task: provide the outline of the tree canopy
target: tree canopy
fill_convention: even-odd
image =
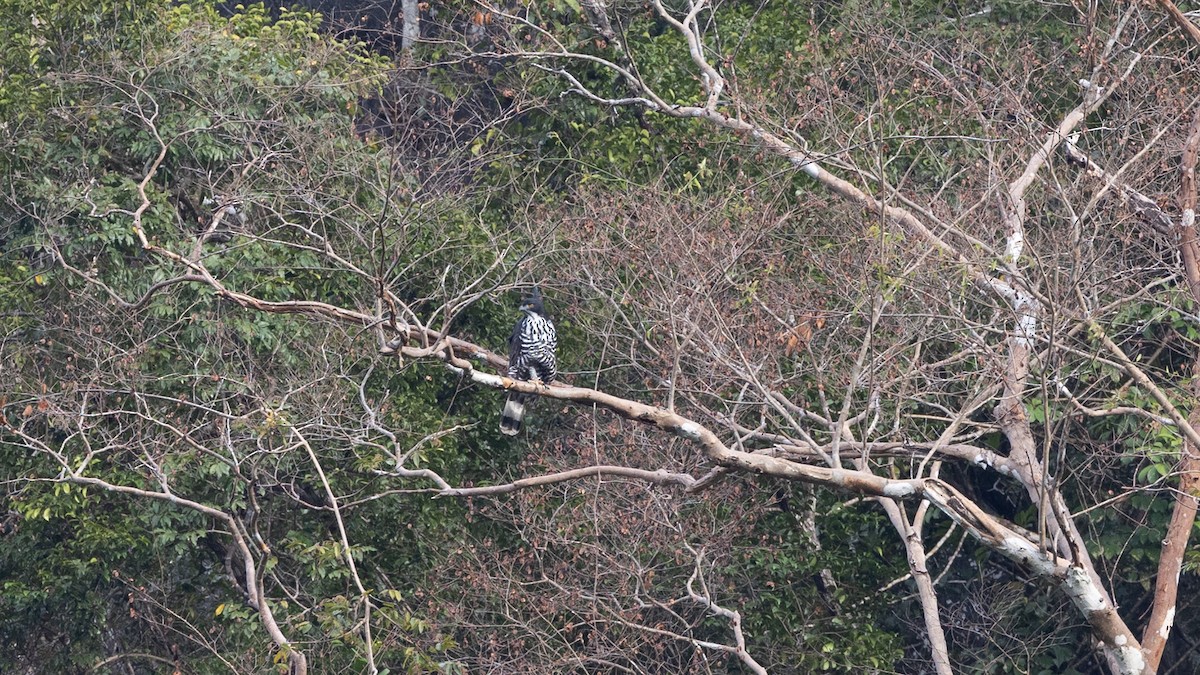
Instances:
[[[1195,235],[1200,33],[1194,14],[1171,3],[665,1],[552,0],[545,3],[315,2],[302,6],[192,2],[13,0],[0,7],[0,673],[228,673],[1182,673],[1198,669],[1196,506],[1200,491],[1200,244]],[[561,382],[546,386],[505,378],[506,343],[520,296],[538,285],[558,328]],[[517,438],[497,429],[506,389],[536,396]]]

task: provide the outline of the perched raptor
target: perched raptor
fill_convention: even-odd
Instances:
[[[556,355],[557,337],[553,323],[545,314],[541,293],[536,286],[520,306],[523,315],[517,322],[509,339],[509,357],[508,376],[513,379],[544,383],[551,383],[557,375]],[[513,392],[508,395],[501,417],[500,430],[507,435],[516,435],[520,430],[526,403],[535,397],[530,395]]]

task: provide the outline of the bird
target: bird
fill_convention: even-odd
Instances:
[[[519,307],[523,314],[516,323],[509,341],[508,378],[546,384],[554,381],[557,375],[557,362],[556,358],[557,336],[554,324],[546,314],[540,289],[535,286]],[[526,404],[536,396],[516,392],[509,392],[500,419],[500,431],[507,436],[519,434]]]

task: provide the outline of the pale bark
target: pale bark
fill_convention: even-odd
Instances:
[[[401,47],[402,55],[408,56],[420,37],[420,23],[419,0],[401,0],[403,21],[401,37]]]
[[[901,536],[905,549],[911,577],[916,585],[935,671],[940,675],[952,675],[949,651],[938,609],[938,601],[932,578],[928,571],[926,550],[922,538],[922,522],[924,510],[919,508],[911,521],[905,511],[898,502],[891,500],[878,500],[893,526]]]

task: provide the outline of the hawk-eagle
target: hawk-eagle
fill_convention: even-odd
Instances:
[[[524,313],[516,323],[509,339],[509,355],[508,376],[513,379],[544,383],[551,383],[557,375],[556,353],[557,337],[554,324],[545,314],[541,292],[536,286],[522,302],[519,309]],[[520,430],[526,403],[536,397],[511,391],[508,395],[501,417],[500,430],[507,435],[516,435]]]

